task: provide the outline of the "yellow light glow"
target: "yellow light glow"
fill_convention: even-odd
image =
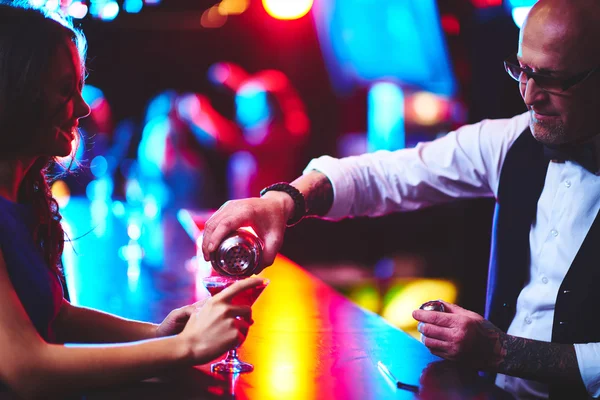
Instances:
[[[227,19],[227,15],[222,15],[219,11],[219,6],[215,5],[204,12],[201,17],[201,23],[202,27],[207,28],[218,28],[224,25]]]
[[[249,0],[222,0],[218,5],[218,9],[220,14],[225,15],[238,15],[246,11],[249,5]]]
[[[64,208],[69,202],[70,198],[70,190],[68,186],[65,182],[61,180],[56,180],[52,185],[51,189],[52,195],[56,200],[60,208]]]
[[[277,19],[286,20],[292,20],[301,18],[309,12],[313,4],[313,0],[262,0],[263,6],[269,15]]]
[[[385,304],[381,315],[392,324],[404,330],[416,329],[417,321],[412,318],[412,312],[418,308],[427,301],[440,299],[452,303],[456,302],[457,292],[457,288],[452,282],[444,280],[430,279],[420,279],[412,281],[406,281],[398,280],[390,288],[386,295]]]
[[[424,125],[432,125],[440,121],[441,113],[441,104],[442,100],[432,93],[426,92],[419,92],[414,95],[413,100],[413,106],[417,123]]]
[[[253,318],[255,322],[246,341],[240,349],[241,360],[245,352],[252,353],[255,361],[255,372],[251,378],[261,381],[252,386],[263,388],[268,387],[269,398],[295,400],[317,398],[314,378],[318,365],[315,361],[317,345],[318,320],[313,314],[318,305],[318,295],[308,288],[315,288],[308,276],[283,257],[278,256],[273,266],[259,274],[270,280],[270,284],[256,302],[269,301],[269,308],[253,307]],[[294,296],[286,296],[286,293],[297,292],[303,293],[308,291],[300,303]],[[260,398],[264,393],[253,393],[249,387],[245,394],[250,398]],[[261,345],[268,336],[269,348]],[[278,301],[267,300],[271,296]],[[271,331],[277,331],[278,335],[272,335]]]
[[[368,284],[353,288],[348,295],[351,300],[360,306],[366,309],[375,313],[379,312],[381,305],[381,301],[379,292],[376,287],[372,284]]]

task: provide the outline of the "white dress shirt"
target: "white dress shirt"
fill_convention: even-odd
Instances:
[[[450,201],[457,198],[496,197],[502,165],[508,150],[517,138],[528,126],[530,119],[529,112],[510,119],[488,120],[463,127],[431,142],[421,143],[414,148],[392,152],[382,151],[340,159],[324,156],[310,162],[304,171],[317,170],[325,174],[332,182],[334,194],[333,204],[326,218],[339,219],[349,216],[377,216],[392,212],[413,210]],[[600,178],[574,163],[567,161],[563,163],[549,163],[544,187],[538,202],[536,218],[530,229],[530,278],[518,297],[515,316],[508,330],[511,335],[550,342],[551,338],[554,310],[559,287],[596,216],[600,208]],[[595,397],[600,396],[600,343],[575,344],[579,369],[589,393]],[[498,374],[496,384],[520,398],[543,398],[548,396],[548,385]]]

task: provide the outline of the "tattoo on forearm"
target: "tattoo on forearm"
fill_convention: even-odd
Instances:
[[[583,384],[578,365],[574,345],[552,343],[518,337],[506,334],[490,322],[486,320],[482,320],[479,325],[480,333],[487,343],[482,346],[493,352],[487,358],[487,369],[494,372],[549,383],[572,384]]]
[[[480,358],[486,351],[490,351],[493,353],[486,357],[486,363],[488,368],[495,369],[503,357],[503,350],[501,347],[501,343],[500,336],[504,334],[502,331],[489,321],[484,319],[478,325],[481,336],[485,339],[481,349],[475,348],[472,350],[478,353]]]
[[[558,344],[528,339],[512,336],[502,332],[499,337],[500,343],[501,358],[497,366],[497,372],[509,375],[551,383],[560,383],[583,384],[579,369],[574,346],[570,344]]]
[[[327,177],[323,175],[322,178],[312,183],[305,198],[307,209],[307,215],[311,215],[324,216],[329,210],[333,203],[333,188],[331,183]]]

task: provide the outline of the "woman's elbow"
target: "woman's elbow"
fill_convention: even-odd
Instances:
[[[0,386],[5,385],[19,398],[26,399],[49,399],[58,398],[57,388],[52,386],[52,380],[47,369],[42,364],[40,360],[36,360],[35,357],[19,357],[18,361],[13,357],[7,357],[0,361]]]

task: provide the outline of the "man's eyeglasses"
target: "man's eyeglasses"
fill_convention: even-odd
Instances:
[[[581,83],[598,71],[600,71],[600,65],[590,70],[582,72],[570,77],[565,78],[559,77],[555,77],[545,73],[534,72],[529,68],[524,68],[520,66],[516,55],[513,55],[505,60],[504,63],[505,69],[511,78],[525,85],[529,79],[533,79],[539,87],[548,92],[552,93],[563,92],[576,85]]]

